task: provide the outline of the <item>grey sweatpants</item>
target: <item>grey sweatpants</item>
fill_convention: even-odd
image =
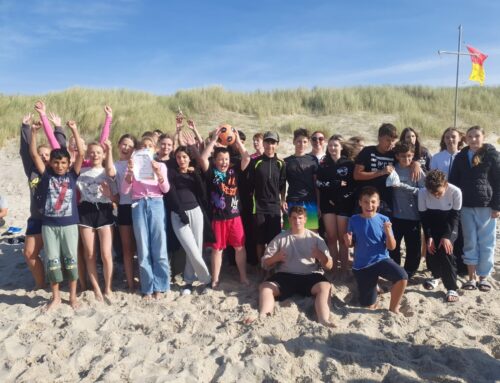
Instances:
[[[191,283],[195,281],[197,277],[202,284],[210,283],[211,279],[208,269],[202,257],[203,241],[203,214],[199,206],[191,210],[185,212],[189,219],[189,224],[186,225],[181,222],[180,218],[175,212],[171,212],[171,221],[174,232],[186,253],[186,263],[184,271],[184,279],[186,283]]]

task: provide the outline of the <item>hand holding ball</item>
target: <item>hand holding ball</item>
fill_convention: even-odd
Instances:
[[[221,125],[218,136],[218,142],[223,145],[228,146],[232,144],[236,141],[236,131],[232,126],[228,124],[223,124],[225,125]]]

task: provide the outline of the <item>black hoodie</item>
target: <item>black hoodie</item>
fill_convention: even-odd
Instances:
[[[471,167],[468,157],[469,146],[463,148],[457,155],[453,163],[449,178],[449,182],[457,186],[461,189],[463,196],[463,207],[489,207],[494,210],[500,211],[500,155],[493,145],[488,144],[484,144],[484,150],[480,155],[480,164]]]

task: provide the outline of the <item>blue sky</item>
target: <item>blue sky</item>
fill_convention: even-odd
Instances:
[[[500,85],[500,2],[492,0],[392,1],[302,1],[292,0],[214,1],[95,0],[79,1],[47,0],[0,0],[0,92],[10,94],[36,94],[61,90],[75,86],[98,88],[123,88],[148,91],[157,94],[170,94],[181,89],[220,85],[227,89],[244,91],[300,87],[339,87],[363,85],[412,84],[455,86],[456,57],[438,55],[437,50],[457,50],[458,25],[463,24],[463,41],[490,55],[485,64],[487,85]],[[468,80],[471,65],[468,57],[462,57],[460,86],[476,85]]]

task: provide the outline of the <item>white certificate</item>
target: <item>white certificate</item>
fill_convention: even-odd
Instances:
[[[147,149],[142,149],[135,152],[132,157],[133,163],[134,165],[133,170],[135,179],[140,181],[143,180],[150,180],[155,179],[155,175],[153,171],[152,165],[153,157],[151,150]]]

